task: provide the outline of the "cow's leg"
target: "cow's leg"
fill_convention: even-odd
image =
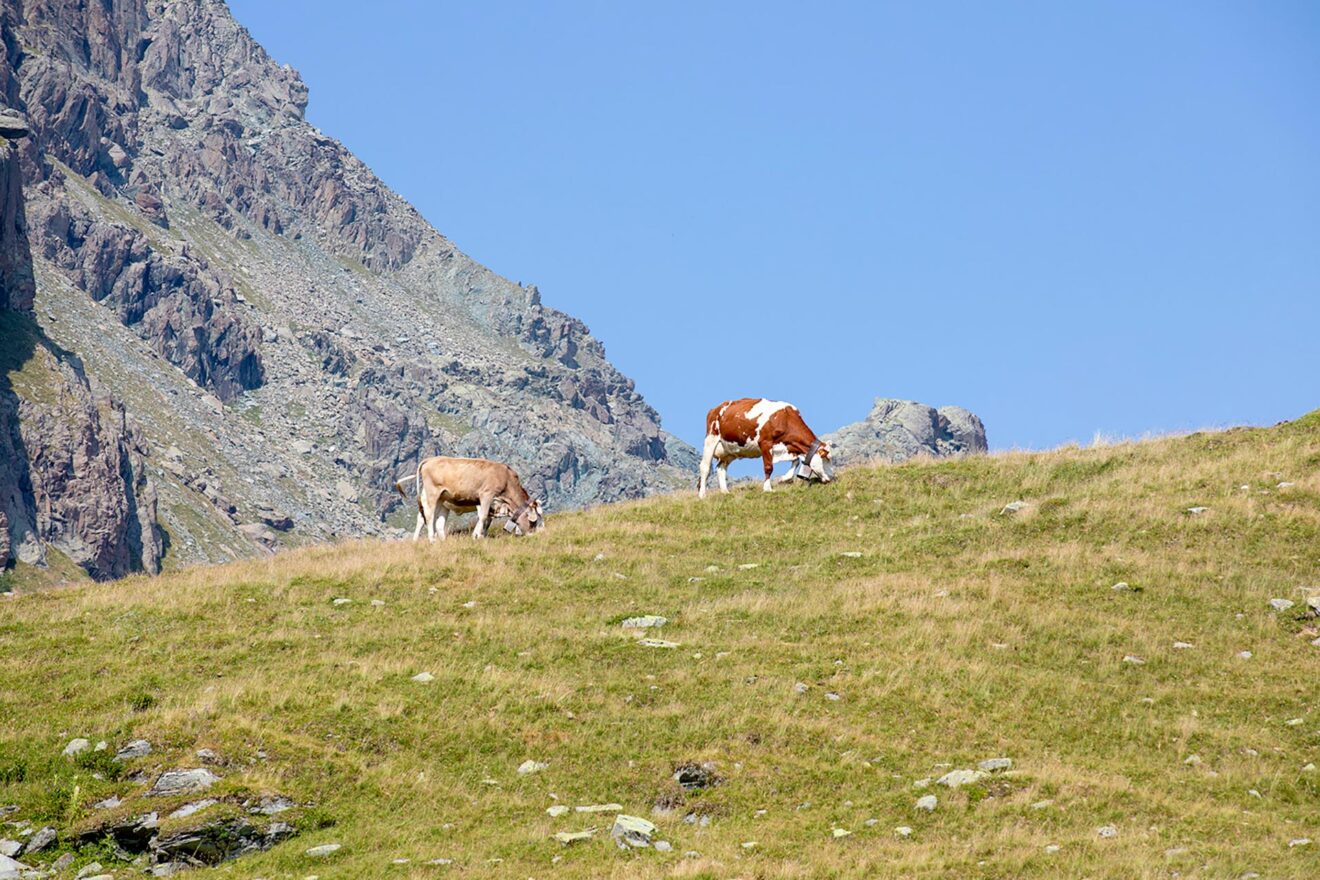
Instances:
[[[419,497],[418,505],[417,522],[413,537],[414,542],[418,541],[426,522],[422,507],[421,501]]]
[[[772,476],[774,464],[772,444],[762,442],[761,449],[765,479],[763,487],[764,492],[772,492]]]
[[[729,490],[728,485],[727,469],[730,460],[722,458],[717,463],[716,468],[716,472],[721,493],[728,494]]]
[[[428,528],[428,540],[433,543],[435,539],[436,525],[436,516],[438,504],[438,490],[433,492],[428,489],[420,496],[421,514]]]
[[[441,540],[445,540],[447,536],[447,520],[448,510],[441,505],[436,508],[434,520],[435,528],[438,532]]]
[[[485,537],[485,530],[490,514],[492,499],[484,497],[480,499],[477,511],[477,518],[473,533],[474,539],[479,539]]]
[[[790,467],[787,474],[779,478],[778,482],[783,483],[791,482],[795,478],[799,465],[800,458],[795,458],[790,461]]]
[[[704,498],[706,494],[706,488],[715,448],[719,442],[719,437],[708,434],[705,439],[699,474],[698,487],[699,498]]]

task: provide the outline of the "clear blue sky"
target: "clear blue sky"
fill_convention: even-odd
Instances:
[[[861,418],[876,395],[967,406],[985,419],[993,447],[1047,447],[1072,439],[1281,420],[1320,406],[1320,10],[1316,2],[789,3],[785,2],[348,2],[344,0],[231,0],[231,9],[278,61],[295,65],[311,88],[310,121],[345,143],[462,249],[508,278],[539,285],[546,303],[583,318],[676,434],[695,443],[706,408],[727,397],[763,395],[795,401],[818,432]]]

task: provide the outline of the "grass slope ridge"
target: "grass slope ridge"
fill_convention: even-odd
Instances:
[[[1320,738],[1315,622],[1303,620],[1299,588],[1320,583],[1320,412],[1274,429],[1246,429],[1120,446],[847,470],[837,485],[740,492],[725,498],[666,497],[555,517],[536,539],[451,540],[440,546],[364,542],[296,551],[265,560],[7,598],[0,606],[0,799],[22,807],[13,817],[73,831],[98,821],[89,803],[118,793],[128,813],[149,809],[126,773],[195,766],[198,747],[228,758],[221,787],[236,798],[278,791],[299,801],[299,838],[235,864],[229,873],[268,877],[552,876],[557,877],[1017,877],[1317,876],[1320,840]],[[547,816],[546,807],[612,802],[655,820],[673,852],[616,850],[607,835],[614,814]],[[71,737],[156,743],[156,752],[123,766],[59,756]],[[1014,759],[1013,770],[955,790],[917,782],[1000,755]],[[670,779],[676,763],[715,761],[723,784],[686,794]],[[669,617],[659,635],[680,648],[644,648],[618,622],[637,612]],[[595,826],[597,837],[565,848],[551,835]],[[343,847],[322,860],[303,852],[328,841]],[[1268,606],[1274,596],[1299,600],[1285,613]],[[937,795],[934,813],[914,809],[918,797]],[[538,773],[515,772],[528,759],[549,764]],[[1030,506],[1013,516],[999,511],[1018,498]],[[675,805],[670,815],[652,817],[656,801]]]

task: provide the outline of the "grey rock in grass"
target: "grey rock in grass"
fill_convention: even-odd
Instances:
[[[1312,842],[1311,838],[1306,838],[1297,838],[1289,840],[1288,846],[1291,848],[1303,846],[1309,846]]]
[[[144,757],[152,752],[152,747],[151,743],[143,739],[136,739],[128,743],[116,752],[114,759],[116,761],[125,761]]]
[[[1025,501],[1017,500],[1005,505],[1000,512],[1001,515],[1008,515],[1016,513],[1028,507],[1028,505]]]
[[[937,784],[943,785],[950,788],[956,788],[977,782],[989,775],[987,772],[981,770],[963,769],[956,769],[945,774],[936,780]]]
[[[179,818],[184,818],[196,814],[219,802],[211,797],[197,801],[188,803],[181,806],[169,814],[168,818],[174,819]]]
[[[205,764],[219,764],[223,762],[220,756],[214,751],[208,748],[201,748],[196,751],[196,757]]]
[[[799,694],[805,694],[809,689],[809,685],[803,682],[797,682],[794,686],[794,691]]]
[[[91,804],[91,808],[101,810],[108,809],[112,809],[119,806],[123,801],[116,795]]]
[[[628,618],[622,621],[620,625],[624,628],[635,629],[656,628],[664,626],[669,622],[667,618],[657,615],[643,615]]]
[[[611,832],[612,837],[620,848],[644,848],[650,846],[657,827],[654,823],[640,817],[621,814],[616,817]]]
[[[896,834],[901,837],[910,837],[913,833],[913,829],[909,826],[899,826],[894,829]],[[872,820],[868,820],[869,823]]]
[[[249,808],[249,813],[265,815],[275,815],[293,808],[295,804],[290,798],[280,795],[264,795],[258,800],[257,804]]]
[[[608,803],[604,804],[580,805],[574,808],[575,812],[584,813],[617,812],[623,809],[619,803]]]
[[[984,760],[978,763],[978,769],[985,772],[992,773],[1006,771],[1012,768],[1013,764],[1012,759],[1005,757],[999,757]]]
[[[1118,829],[1112,825],[1105,825],[1097,829],[1097,836],[1103,839],[1111,839],[1118,836]]]
[[[422,672],[415,675],[411,678],[412,681],[422,683],[428,683],[434,680],[434,676],[429,672]]]
[[[938,801],[935,795],[925,795],[917,800],[915,806],[916,809],[930,812],[936,809]]]
[[[25,856],[40,852],[48,848],[57,841],[57,831],[52,826],[44,826],[30,837],[26,842],[21,853]]]
[[[554,836],[555,840],[566,846],[589,839],[595,835],[598,830],[595,827],[576,832],[557,832]]]
[[[668,852],[672,851],[672,845],[669,841],[660,840],[654,842],[653,845],[654,849],[659,852]]]
[[[724,780],[716,773],[716,765],[712,762],[687,762],[677,765],[672,778],[686,791],[694,791],[712,787],[719,784]]]
[[[548,768],[548,763],[528,759],[517,767],[516,772],[521,775],[536,773]]]
[[[1285,598],[1271,598],[1269,602],[1270,607],[1276,611],[1281,612],[1286,611],[1294,607],[1294,602]]]
[[[13,859],[7,856],[0,855],[0,878],[21,877],[22,873],[31,870],[30,866]]]
[[[8,857],[12,857],[18,854],[23,849],[23,844],[21,841],[6,839],[0,839],[0,855]]]
[[[319,858],[328,856],[340,850],[343,846],[338,843],[328,843],[309,848],[305,852],[306,855],[314,858]]]
[[[83,880],[88,877],[96,875],[102,872],[104,866],[99,862],[92,862],[81,869],[75,876],[77,880]]]
[[[549,807],[545,811],[551,818],[557,818],[570,812],[571,808],[566,805],[557,804]]]
[[[668,649],[675,649],[681,646],[679,643],[660,639],[650,638],[644,638],[639,640],[636,644],[646,647]]]
[[[207,769],[203,768],[169,770],[160,776],[147,793],[148,796],[164,797],[190,794],[208,789],[221,778]]]
[[[89,740],[85,738],[75,738],[66,745],[62,752],[63,756],[72,757],[90,748],[91,744]]]

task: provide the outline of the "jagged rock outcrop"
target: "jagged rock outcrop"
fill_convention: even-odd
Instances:
[[[284,544],[393,531],[412,517],[391,487],[429,453],[480,455],[510,462],[551,509],[630,497],[688,484],[696,453],[660,429],[658,417],[581,321],[546,306],[537,287],[511,282],[468,258],[340,144],[305,121],[308,90],[294,69],[275,63],[217,0],[28,0],[3,4],[9,62],[0,86],[32,132],[20,157],[28,185],[27,225],[35,260],[35,318],[43,335],[80,356],[87,373],[122,401],[146,455],[170,552],[182,562],[230,559]],[[267,527],[261,511],[285,511],[278,534]]]
[[[934,408],[917,402],[883,398],[877,398],[870,413],[864,420],[846,426],[824,437],[832,448],[834,460],[841,464],[853,464],[878,460],[900,462],[922,454],[938,457],[983,453],[988,449],[985,429],[980,419],[964,408],[953,406]]]
[[[116,577],[135,571],[157,572],[163,544],[156,520],[156,497],[144,466],[144,444],[128,422],[123,405],[94,389],[77,357],[59,347],[41,332],[32,313],[35,287],[17,141],[28,133],[23,118],[7,108],[0,110],[0,274],[0,571],[17,562],[44,565],[52,548],[97,577]],[[16,50],[7,10],[0,19],[5,53],[0,62],[0,89],[6,102],[14,100],[13,56]]]

